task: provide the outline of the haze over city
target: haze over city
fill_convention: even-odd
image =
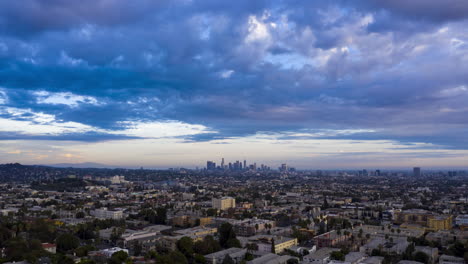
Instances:
[[[42,164],[95,162],[111,166],[160,168],[204,166],[206,160],[252,160],[275,167],[285,162],[300,169],[369,168],[411,168],[415,166],[434,168],[466,167],[468,158],[468,74],[468,21],[468,5],[462,0],[322,1],[182,1],[122,1],[118,0],[54,1],[0,1],[0,161]]]

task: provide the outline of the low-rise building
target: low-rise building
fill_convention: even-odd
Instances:
[[[46,251],[53,254],[56,254],[56,248],[57,250],[56,244],[46,243],[42,243],[42,248]]]
[[[116,220],[123,219],[125,216],[123,212],[123,210],[117,210],[119,209],[113,210],[108,210],[107,208],[103,208],[101,209],[96,209],[90,212],[91,215],[97,218],[102,219],[112,219]]]
[[[208,264],[218,264],[222,263],[227,254],[228,254],[235,263],[239,263],[243,260],[245,255],[247,251],[246,249],[236,248],[230,248],[225,250],[224,250],[205,255],[205,258]]]
[[[374,249],[379,250],[386,253],[391,253],[402,254],[406,249],[409,244],[409,243],[406,238],[402,237],[403,238],[393,238],[393,241],[378,237],[371,240],[371,241],[364,245],[360,247],[360,252],[367,253],[365,254],[371,255],[371,254]]]
[[[330,254],[334,251],[339,251],[339,249],[333,248],[323,247],[312,253],[308,254],[303,257],[303,263],[320,264],[325,264],[329,263],[330,259]]]
[[[331,231],[317,236],[316,235],[313,239],[315,243],[315,244],[318,248],[325,247],[333,247],[337,246],[347,240],[351,235],[352,234],[345,235],[343,231],[340,235],[338,232],[334,230]]]
[[[295,258],[287,255],[280,256],[272,253],[269,253],[253,260],[247,262],[247,264],[285,264],[289,261],[288,260]]]
[[[461,264],[465,263],[463,258],[459,257],[452,256],[446,255],[441,255],[439,259],[439,264]]]

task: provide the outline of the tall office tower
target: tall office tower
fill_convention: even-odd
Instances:
[[[243,162],[243,168],[246,169],[247,169],[247,164],[245,159]]]
[[[414,167],[413,170],[413,176],[416,177],[420,177],[421,175],[421,168],[419,167]]]
[[[284,172],[287,171],[287,164],[281,164],[280,171]]]
[[[216,168],[216,163],[211,161],[207,161],[207,167],[206,165],[207,170],[215,170]]]
[[[224,163],[224,158],[222,158],[221,164],[221,168],[224,169],[225,161]]]

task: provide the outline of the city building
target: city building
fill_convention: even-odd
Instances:
[[[56,248],[57,250],[56,244],[46,243],[42,243],[42,248],[46,251],[53,254],[56,254]]]
[[[403,227],[415,228],[419,226],[429,231],[448,230],[452,228],[453,217],[450,215],[438,215],[432,212],[420,209],[409,209],[411,210],[398,211],[394,212],[394,223],[399,224]],[[411,226],[416,225],[418,226]]]
[[[223,197],[221,198],[213,198],[212,201],[212,207],[217,209],[220,210],[225,210],[229,208],[234,208],[236,207],[236,203],[234,198],[230,197]]]
[[[247,264],[287,264],[290,259],[294,259],[296,258],[286,255],[281,256],[271,253],[269,253],[253,260],[247,262]]]
[[[452,229],[453,217],[450,215],[438,215],[428,218],[428,222],[427,227],[428,225],[428,230],[433,231],[444,230],[448,230]]]
[[[125,216],[123,212],[123,210],[108,210],[107,208],[103,208],[101,209],[96,209],[90,212],[90,215],[100,219],[112,219],[116,220],[123,219]]]
[[[460,229],[464,230],[468,230],[468,215],[458,215],[455,219],[455,223]]]
[[[205,255],[206,263],[211,264],[221,264],[228,254],[235,263],[239,263],[243,260],[245,255],[247,251],[246,249],[236,248],[231,248]]]
[[[347,240],[350,236],[350,234],[346,235],[345,235],[343,231],[340,235],[334,230],[331,231],[317,236],[316,235],[313,239],[315,244],[318,248],[327,247],[334,247],[342,243]]]

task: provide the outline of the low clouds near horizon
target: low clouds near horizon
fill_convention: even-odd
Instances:
[[[145,164],[165,165],[202,164],[200,159],[228,155],[274,162],[285,160],[304,168],[318,166],[331,167],[345,165],[370,166],[375,162],[381,166],[416,165],[463,166],[468,154],[468,34],[468,2],[463,0],[327,1],[252,1],[182,0],[162,1],[87,0],[78,2],[26,0],[21,2],[5,1],[0,3],[0,147],[0,159],[7,161],[24,161],[28,163],[45,163],[93,161],[138,165],[138,160],[115,154],[115,150],[134,149],[127,155],[145,155],[149,157]],[[150,144],[152,151],[140,152],[133,148],[140,143]],[[276,157],[262,153],[263,144],[269,144]],[[297,147],[313,143],[313,150],[301,152]],[[259,140],[258,150],[249,148],[250,140]],[[94,156],[99,145],[106,155]],[[174,150],[163,147],[167,142]],[[320,144],[333,144],[315,149]]]

